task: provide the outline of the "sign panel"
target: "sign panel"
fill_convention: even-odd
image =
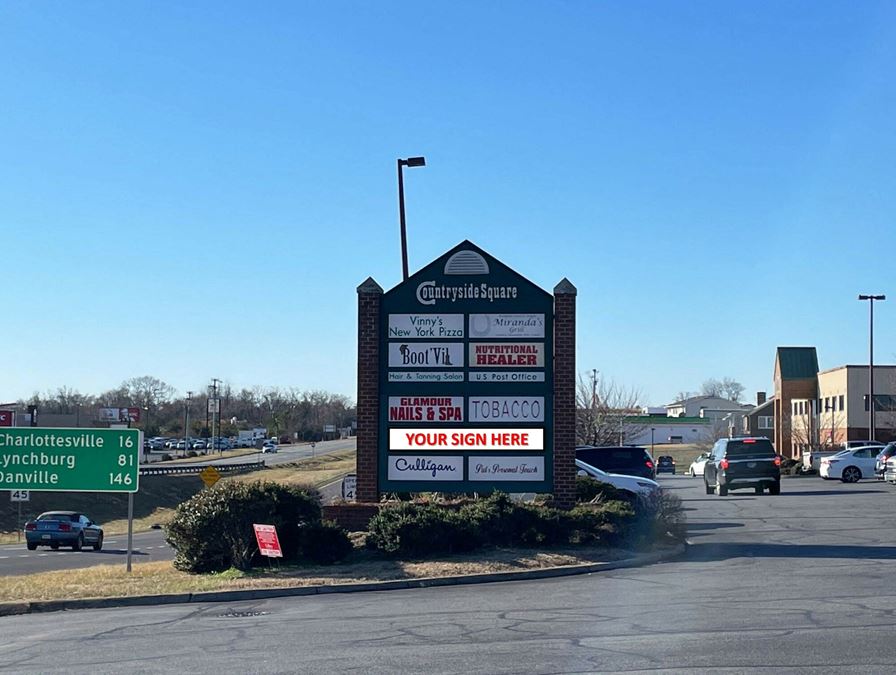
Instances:
[[[11,502],[30,502],[30,490],[13,490],[10,494],[10,498]]]
[[[388,366],[393,367],[426,368],[462,368],[464,364],[464,351],[462,343],[434,343],[424,342],[418,343],[390,342]]]
[[[545,314],[471,314],[469,320],[469,334],[472,339],[505,338],[544,338],[545,332]]]
[[[545,382],[545,372],[511,372],[505,371],[501,372],[489,371],[471,371],[468,373],[470,382],[496,382],[525,383],[529,382],[536,383],[541,383]]]
[[[491,367],[544,368],[544,343],[478,343],[470,342],[469,347],[469,368]]]
[[[464,418],[464,398],[451,396],[446,397],[432,396],[394,396],[389,398],[388,408],[389,406],[388,418],[390,422],[462,422]]]
[[[211,414],[220,414],[220,399],[215,399],[211,398],[207,400],[207,412]]]
[[[470,396],[469,401],[469,422],[544,422],[544,397],[540,396],[521,397],[517,396]]]
[[[357,484],[357,478],[356,474],[348,474],[343,478],[342,485],[342,498],[351,501],[355,499]]]
[[[464,458],[460,456],[446,456],[395,455],[388,457],[388,480],[409,481],[459,481],[463,479],[463,472]]]
[[[253,526],[260,555],[271,557],[283,557],[282,551],[275,526],[263,524],[253,524]]]
[[[466,375],[462,372],[440,371],[389,371],[388,378],[388,382],[463,382]]]
[[[210,488],[220,480],[221,476],[220,472],[214,466],[209,466],[199,472],[199,476],[205,485]]]
[[[466,429],[461,431],[435,428],[436,429],[389,429],[389,447],[390,451],[416,450],[543,450],[543,429],[505,429],[501,428],[487,429]]]
[[[114,423],[140,422],[141,409],[138,407],[121,407],[117,408],[99,408],[99,421]]]
[[[137,429],[88,429],[27,427],[0,430],[0,489],[9,490],[69,491],[82,492],[138,492],[139,461],[142,445],[142,432]]]
[[[10,427],[14,426],[15,412],[13,411],[0,410],[0,427]]]
[[[417,301],[422,305],[437,305],[444,306],[468,300],[480,301],[484,303],[493,303],[504,300],[516,300],[520,294],[520,288],[516,285],[502,285],[498,284],[465,282],[459,279],[438,283],[433,280],[422,281],[417,285],[416,292]]]
[[[326,433],[335,433],[336,431],[336,426],[334,425],[323,425],[323,432]]]
[[[469,465],[468,470],[470,481],[527,481],[544,480],[544,457],[538,457],[474,456],[468,459]]]
[[[389,314],[388,337],[391,339],[464,338],[464,314]]]

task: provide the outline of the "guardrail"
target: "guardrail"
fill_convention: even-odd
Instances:
[[[235,464],[200,464],[185,466],[157,467],[141,467],[138,472],[141,476],[164,475],[182,475],[197,474],[208,467],[213,467],[222,473],[232,473],[236,472],[260,469],[265,467],[265,463],[263,460],[258,462]]]

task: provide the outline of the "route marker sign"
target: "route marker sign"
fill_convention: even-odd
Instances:
[[[30,502],[30,490],[12,490],[10,496],[11,502]]]
[[[206,486],[210,488],[220,480],[221,476],[220,472],[215,468],[209,465],[198,474]]]
[[[23,490],[85,492],[112,492],[133,493],[138,491],[139,461],[143,440],[142,430],[133,429],[57,428],[19,427],[0,429],[0,490]]]
[[[275,525],[253,524],[257,543],[261,555],[271,557],[283,557]]]

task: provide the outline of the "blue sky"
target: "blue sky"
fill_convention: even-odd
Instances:
[[[578,367],[641,390],[643,404],[661,404],[710,377],[732,376],[752,391],[769,390],[777,345],[816,345],[822,368],[867,361],[867,304],[856,301],[860,291],[893,294],[876,308],[877,362],[896,362],[896,297],[891,269],[896,245],[896,7],[891,3],[632,3],[628,2],[272,3],[82,3],[0,4],[0,247],[3,262],[4,330],[0,332],[0,403],[64,386],[95,394],[136,375],[154,374],[184,392],[218,377],[236,387],[277,386],[355,394],[356,286],[370,275],[387,289],[400,280],[395,158],[425,154],[428,166],[406,172],[410,265],[415,270],[467,237],[549,291],[565,275],[579,288]]]

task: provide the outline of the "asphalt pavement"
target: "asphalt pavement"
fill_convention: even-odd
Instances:
[[[176,672],[546,673],[601,672],[664,673],[893,673],[893,658],[886,644],[896,628],[896,591],[890,580],[896,559],[896,534],[885,516],[896,498],[896,488],[867,480],[851,486],[808,477],[785,480],[780,496],[735,492],[724,498],[704,494],[701,480],[678,476],[660,478],[664,486],[684,499],[692,544],[682,559],[652,566],[547,580],[237,602],[91,610],[0,618],[0,671],[36,673]]]

